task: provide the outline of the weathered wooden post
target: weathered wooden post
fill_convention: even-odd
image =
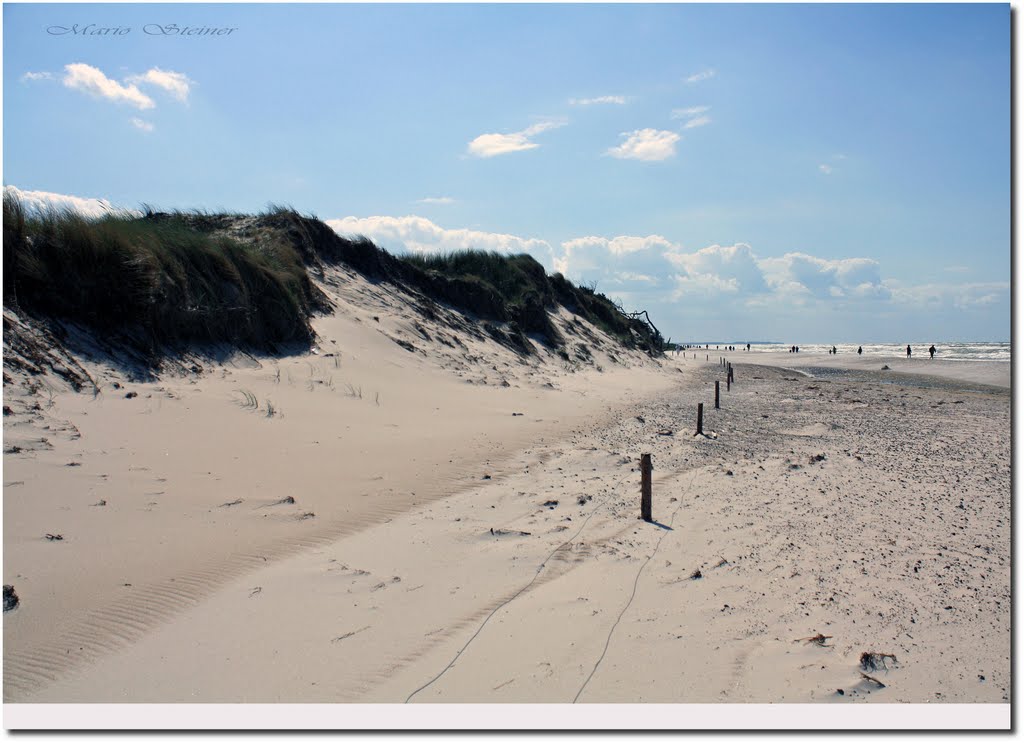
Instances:
[[[716,380],[715,383],[715,409],[720,409],[720,382]]]
[[[727,391],[730,391],[731,389],[731,377],[729,376],[727,376]]]
[[[703,435],[703,403],[698,403],[697,416],[697,435]]]
[[[642,454],[641,459],[641,518],[647,522],[652,522],[652,503],[651,480],[651,473],[652,467],[650,454]]]

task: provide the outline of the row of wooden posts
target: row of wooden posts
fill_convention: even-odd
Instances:
[[[641,518],[647,522],[652,522],[652,503],[651,476],[652,466],[650,453],[641,454],[640,466],[641,472]],[[723,357],[720,357],[720,364],[726,371],[727,391],[731,390],[731,385],[734,381],[734,372],[732,364]],[[703,402],[697,404],[697,435],[703,435]],[[720,409],[720,382],[715,380],[715,409]]]

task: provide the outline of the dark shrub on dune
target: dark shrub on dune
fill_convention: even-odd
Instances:
[[[322,301],[296,251],[285,243],[272,241],[255,245],[196,230],[183,215],[164,215],[159,220],[115,212],[95,220],[67,211],[56,210],[29,216],[14,196],[4,194],[4,305],[16,305],[29,314],[77,322],[96,330],[125,332],[154,345],[180,346],[196,343],[226,343],[266,347],[278,343],[307,342],[313,337],[308,317]]]

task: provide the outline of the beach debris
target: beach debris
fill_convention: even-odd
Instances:
[[[805,644],[809,644],[813,643],[822,647],[827,647],[826,642],[828,639],[832,639],[832,636],[826,636],[821,633],[819,633],[814,636],[798,639],[793,642],[802,642]]]
[[[55,534],[47,533],[45,536],[46,539],[52,541],[62,541],[64,538],[62,534]]]
[[[293,496],[287,496],[275,502],[266,505],[271,506],[293,504],[296,502]]]
[[[577,500],[578,505],[583,506],[589,501],[593,499],[591,495],[580,495]]]
[[[220,507],[228,507],[240,504],[244,501],[240,498],[230,502],[221,503]]]
[[[890,367],[888,365],[884,365],[881,368],[882,371],[889,370],[890,370]]]
[[[531,536],[530,532],[515,530],[496,529],[492,528],[490,530],[490,534],[494,536]]]
[[[259,586],[252,588],[249,594],[250,598],[261,593],[262,591],[262,587],[260,586]]]
[[[674,432],[670,430],[666,429],[662,429],[657,431],[657,435],[664,436],[670,436],[674,435]]]
[[[828,458],[825,453],[820,453],[810,457],[810,463],[814,464],[819,462],[826,461]]]
[[[77,467],[82,465],[82,463],[73,461],[65,464],[66,467]]]
[[[872,682],[878,686],[878,688],[885,688],[886,684],[883,683],[876,678],[869,675],[863,672],[859,673],[863,678]]]
[[[138,393],[134,391],[129,392],[125,394],[125,399],[132,399],[138,396]]]
[[[732,470],[731,469],[727,469],[725,473],[728,476],[734,476],[734,474]]]
[[[513,412],[512,415],[514,417],[519,416],[523,416],[524,414],[520,412]]]
[[[646,422],[644,417],[637,415],[639,416],[635,416],[635,419],[642,424]]]
[[[845,695],[845,691],[841,688],[840,688],[836,690],[836,694],[843,696]]]
[[[689,579],[691,580],[695,580],[703,578],[702,572],[698,568],[690,574]]]
[[[351,637],[370,628],[370,626],[367,626],[360,629],[353,631],[347,633],[340,636],[336,637],[331,640],[332,643],[342,641]]]
[[[296,520],[305,520],[311,518],[315,518],[315,513],[311,512],[307,512],[298,516]]]
[[[3,587],[3,611],[6,612],[14,609],[19,605],[20,600],[15,591],[13,585],[5,585]]]
[[[487,474],[485,474],[484,476],[483,474],[482,480],[490,480],[492,479],[491,475]]]
[[[726,565],[730,564],[729,563],[725,558],[721,557],[720,557],[719,562],[713,567],[717,568]]]
[[[92,504],[92,506],[97,506],[102,507],[107,505],[107,501],[104,499],[102,499],[96,503]]]
[[[5,405],[3,407],[3,416],[9,416],[13,414],[12,410],[9,406]]]
[[[895,655],[887,653],[863,652],[860,657],[859,662],[860,668],[864,671],[872,671],[880,669],[888,671],[887,660],[891,660],[894,664],[898,662]]]
[[[559,505],[559,500],[548,500],[543,503],[543,507],[548,507],[549,509],[553,509]]]

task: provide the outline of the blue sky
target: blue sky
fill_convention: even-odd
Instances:
[[[317,215],[342,232],[362,232],[390,250],[454,250],[469,247],[530,252],[551,270],[593,284],[631,309],[647,308],[672,338],[844,342],[1010,339],[1010,5],[9,5],[4,6],[4,184],[29,192],[105,199],[120,206],[197,207],[252,211],[277,201]],[[184,27],[226,30],[220,34],[182,35]],[[130,29],[120,35],[81,33],[114,27]]]

